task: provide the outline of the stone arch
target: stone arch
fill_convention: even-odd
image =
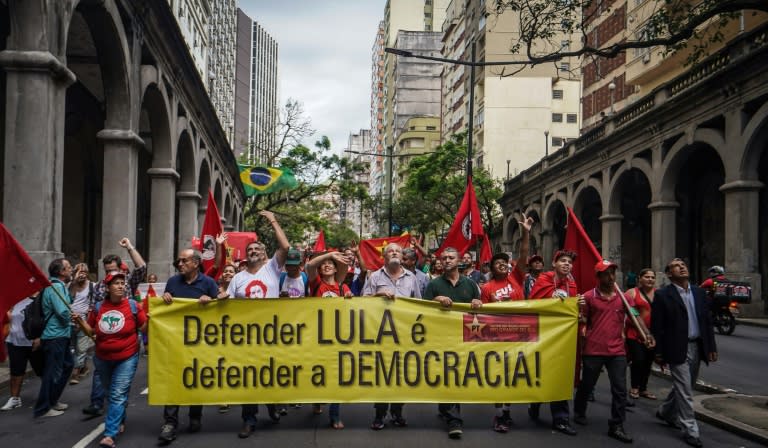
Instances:
[[[224,206],[222,214],[223,221],[224,221],[223,225],[231,229],[232,225],[232,199],[230,194],[226,194],[224,200]]]
[[[722,166],[725,167],[726,151],[726,143],[722,133],[712,129],[701,128],[695,130],[692,135],[684,135],[679,138],[670,149],[662,163],[661,172],[661,176],[655,196],[661,201],[669,201],[673,196],[674,190],[677,183],[677,178],[681,168],[688,160],[691,154],[690,149],[707,146],[713,149],[716,153]]]
[[[699,282],[705,278],[707,267],[714,264],[723,265],[725,258],[725,231],[724,227],[725,207],[724,195],[719,189],[725,182],[725,167],[721,153],[715,148],[699,140],[694,140],[691,144],[687,144],[675,149],[675,153],[670,153],[669,160],[665,161],[665,169],[663,173],[660,199],[665,202],[677,205],[675,216],[675,253],[679,256],[686,258],[690,269],[692,281]]]
[[[651,267],[651,213],[648,207],[651,202],[651,181],[648,177],[648,173],[638,166],[633,168],[621,169],[614,178],[611,184],[607,215],[611,217],[620,217],[620,243],[617,248],[610,248],[606,257],[618,261],[623,272],[637,272],[644,267]],[[618,248],[619,253],[614,252]]]
[[[203,159],[200,166],[198,178],[198,186],[197,190],[201,199],[198,208],[198,227],[202,229],[207,209],[209,191],[211,190],[211,169],[207,159]]]
[[[629,161],[621,165],[614,174],[610,182],[606,191],[607,200],[605,209],[607,213],[612,214],[618,213],[621,198],[620,191],[616,188],[622,176],[627,172],[634,170],[639,171],[644,177],[649,185],[653,185],[656,176],[649,162],[642,159],[634,158]]]
[[[573,208],[574,212],[581,222],[585,231],[594,244],[598,251],[602,252],[602,232],[601,217],[603,214],[603,202],[600,192],[601,183],[594,179],[589,179],[589,181],[581,185],[574,194],[574,201]]]
[[[78,69],[78,59],[91,57],[89,48],[84,48],[79,44],[87,44],[95,49],[100,70],[101,84],[105,106],[105,128],[123,130],[133,128],[132,123],[133,98],[131,92],[129,70],[132,66],[128,43],[122,19],[114,1],[86,2],[75,0],[73,7],[73,13],[69,20],[64,23],[64,30],[67,65],[76,74],[79,83],[90,77],[85,71]],[[83,24],[87,26],[91,39],[87,42],[77,40],[85,37],[78,28]]]
[[[191,238],[198,235],[197,213],[201,197],[198,193],[198,185],[194,146],[189,133],[185,130],[180,134],[176,149],[175,167],[180,177],[177,187],[176,198],[176,218],[175,222],[176,248],[175,252],[190,245]]]
[[[565,227],[567,220],[566,198],[564,193],[560,192],[551,197],[544,209],[544,216],[542,222],[542,254],[546,260],[554,251],[563,246],[565,239]]]
[[[766,101],[752,117],[742,133],[745,144],[744,151],[739,166],[739,179],[748,180],[756,180],[762,173],[758,168],[762,159],[765,150],[768,146],[768,101]]]
[[[214,190],[213,189],[214,195],[214,200],[219,210],[223,210],[223,186],[222,182],[220,178],[220,173],[217,173]]]

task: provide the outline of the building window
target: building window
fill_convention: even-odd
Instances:
[[[560,70],[563,71],[570,71],[570,64],[567,62],[561,62]]]
[[[425,31],[432,31],[432,25],[430,24],[426,24],[425,27]]]
[[[426,130],[429,131],[434,131],[436,130],[436,126],[426,126]]]
[[[563,119],[563,114],[561,113],[553,113],[552,116],[552,122],[558,123],[562,123]]]
[[[559,137],[552,137],[552,146],[555,147],[559,147],[563,146],[563,138]]]
[[[552,98],[555,99],[563,99],[563,90],[553,90],[552,93]]]
[[[567,123],[577,123],[577,114],[567,114]]]

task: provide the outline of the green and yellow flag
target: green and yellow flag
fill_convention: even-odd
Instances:
[[[282,168],[239,165],[240,173],[240,178],[244,188],[245,192],[248,197],[258,194],[267,194],[290,189],[296,188],[298,184],[292,171],[287,168]]]

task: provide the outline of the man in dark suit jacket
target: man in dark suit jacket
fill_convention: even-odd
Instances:
[[[668,364],[673,378],[673,387],[665,401],[659,407],[656,416],[674,427],[683,429],[685,443],[695,447],[703,446],[693,409],[692,387],[698,375],[699,363],[703,359],[705,363],[717,361],[717,353],[713,327],[705,293],[702,289],[689,284],[689,274],[685,261],[675,257],[664,269],[672,284],[656,290],[651,313],[651,330],[656,340],[656,361],[660,364]]]

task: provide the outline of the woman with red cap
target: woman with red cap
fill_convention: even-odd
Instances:
[[[123,430],[129,391],[138,365],[139,351],[138,331],[146,331],[147,317],[142,307],[138,306],[133,299],[124,298],[126,284],[124,272],[112,270],[104,279],[108,294],[107,299],[98,303],[89,315],[85,332],[96,339],[94,363],[107,393],[109,405],[105,420],[104,436],[98,445],[103,448],[112,448],[116,446],[115,439]]]

